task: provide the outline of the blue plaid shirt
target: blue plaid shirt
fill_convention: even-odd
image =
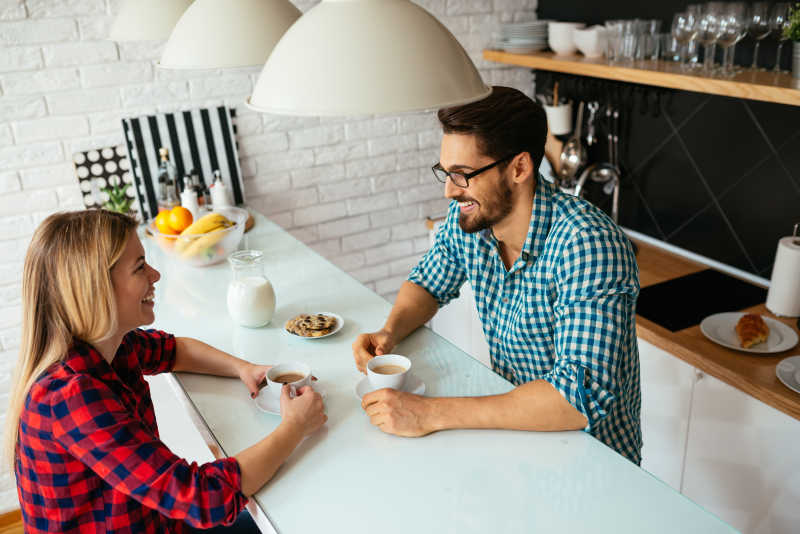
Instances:
[[[639,360],[635,325],[635,305],[639,290],[637,263],[630,242],[621,230],[600,210],[588,202],[560,192],[538,176],[528,235],[520,256],[507,271],[499,253],[499,244],[490,230],[468,234],[460,229],[458,203],[451,203],[446,222],[440,227],[433,246],[412,271],[408,280],[428,291],[442,305],[457,297],[462,284],[468,280],[472,287],[477,308],[490,349],[493,370],[517,386],[538,379],[548,380],[588,421],[585,430],[635,463],[640,463],[641,453]]]

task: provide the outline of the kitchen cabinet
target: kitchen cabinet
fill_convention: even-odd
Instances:
[[[799,421],[708,375],[704,375],[694,386],[684,472],[683,494],[743,532],[785,534],[800,532],[800,429]]]

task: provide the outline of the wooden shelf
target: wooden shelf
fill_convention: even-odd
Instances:
[[[484,50],[483,56],[486,60],[517,66],[647,85],[761,101],[800,106],[800,80],[794,78],[789,74],[746,70],[731,78],[721,78],[702,76],[698,73],[681,71],[678,63],[659,61],[637,61],[635,67],[629,66],[609,65],[604,58],[591,59],[583,56],[558,56],[550,52],[540,52],[529,54],[517,54],[494,50]]]

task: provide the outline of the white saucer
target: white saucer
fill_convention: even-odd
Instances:
[[[425,383],[415,375],[409,372],[406,377],[405,383],[402,391],[418,395],[424,394],[426,387]],[[360,399],[366,394],[376,390],[377,388],[372,387],[367,376],[364,376],[356,385],[354,390],[357,397]]]
[[[701,331],[708,339],[725,347],[740,351],[754,353],[776,353],[791,349],[798,343],[798,336],[792,328],[779,321],[762,315],[763,319],[769,328],[770,332],[767,341],[746,349],[741,347],[735,330],[735,326],[744,313],[738,312],[714,314],[704,319],[700,324]]]
[[[258,396],[253,399],[254,403],[261,411],[280,416],[280,396],[267,393],[262,389]],[[318,381],[312,384],[312,388],[324,398],[327,396],[326,390],[320,386]]]
[[[790,389],[800,394],[800,355],[796,355],[785,359],[778,363],[776,367],[776,375],[779,380]]]
[[[344,321],[342,317],[337,314],[330,312],[314,312],[314,314],[318,314],[327,316],[335,318],[337,322],[335,327],[332,331],[327,334],[320,336],[314,337],[310,337],[300,336],[289,331],[284,328],[284,332],[294,338],[305,340],[316,340],[325,338],[334,335],[342,329],[344,325]]]

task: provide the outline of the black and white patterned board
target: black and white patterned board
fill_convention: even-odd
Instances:
[[[108,200],[108,194],[101,190],[106,187],[119,185],[121,183],[128,184],[126,195],[134,201],[130,207],[141,220],[141,211],[136,199],[133,175],[130,171],[130,167],[125,145],[118,145],[110,147],[99,148],[81,152],[77,152],[72,155],[73,164],[85,208],[101,208]]]
[[[179,178],[194,169],[199,170],[208,186],[212,182],[214,170],[220,170],[222,179],[230,191],[233,201],[237,206],[244,203],[244,191],[235,135],[235,109],[224,106],[205,108],[123,119],[122,123],[126,141],[126,147],[133,169],[137,196],[142,207],[142,211],[149,218],[157,216],[157,175],[159,164],[158,149],[163,146],[169,149],[171,162],[176,166]]]

